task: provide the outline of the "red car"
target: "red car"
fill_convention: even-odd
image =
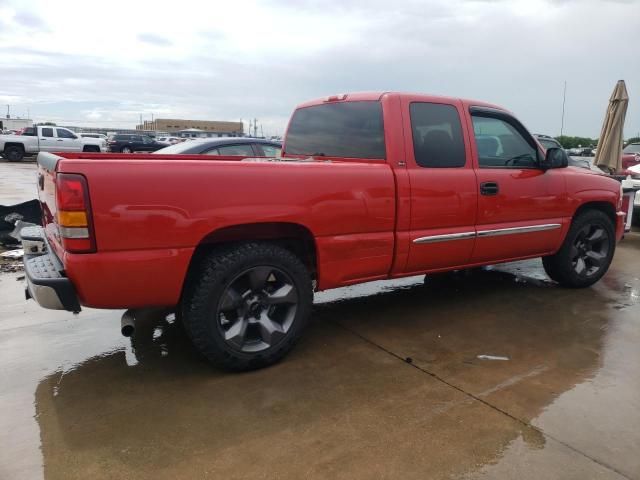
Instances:
[[[623,150],[622,159],[622,172],[625,172],[628,168],[638,164],[640,164],[640,143],[631,143],[626,146]]]
[[[559,148],[544,149],[509,111],[483,102],[391,92],[331,96],[299,105],[290,120],[281,158],[252,158],[193,155],[39,154],[39,193],[44,212],[44,229],[22,233],[27,253],[25,260],[28,294],[44,307],[80,311],[81,305],[109,309],[175,306],[195,347],[214,363],[235,370],[263,367],[283,357],[297,341],[310,315],[314,290],[324,290],[363,282],[540,257],[549,276],[567,287],[588,287],[605,275],[624,230],[620,183],[582,168],[567,167],[567,155]]]

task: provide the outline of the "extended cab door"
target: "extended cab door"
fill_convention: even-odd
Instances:
[[[40,151],[54,152],[55,151],[61,151],[57,144],[57,139],[54,134],[54,127],[38,127],[38,137],[39,147]]]
[[[563,222],[568,215],[568,206],[563,169],[542,170],[539,165],[543,157],[537,143],[520,122],[506,112],[496,109],[481,107],[471,107],[469,120],[472,129],[474,160],[476,168],[479,195],[478,202],[477,238],[472,260],[476,262],[505,261],[513,258],[548,253],[560,245]]]
[[[407,161],[407,169],[411,192],[409,247],[406,272],[418,272],[467,264],[471,257],[475,241],[475,230],[477,203],[477,182],[471,159],[469,140],[461,102],[453,100],[434,99],[416,96],[402,98],[403,128]]]

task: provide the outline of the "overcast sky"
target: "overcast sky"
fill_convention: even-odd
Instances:
[[[0,0],[0,103],[12,105],[12,115],[26,116],[28,108],[34,120],[76,125],[133,127],[142,116],[219,120],[258,119],[267,134],[282,134],[294,105],[306,100],[335,93],[375,90],[413,91],[478,99],[500,104],[516,113],[532,132],[556,135],[560,133],[563,83],[568,81],[564,134],[598,137],[609,96],[619,78],[626,81],[630,99],[624,136],[636,136],[640,130],[640,1],[534,0],[358,1],[354,0],[190,1],[185,2]]]

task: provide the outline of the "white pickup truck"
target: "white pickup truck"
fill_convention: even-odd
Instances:
[[[107,152],[106,140],[97,138],[84,138],[66,128],[50,126],[27,127],[21,135],[0,135],[0,154],[11,162],[20,161],[26,156],[35,155],[42,151],[47,152]]]

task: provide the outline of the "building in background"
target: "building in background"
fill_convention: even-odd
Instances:
[[[136,126],[136,130],[149,131],[160,131],[184,137],[229,137],[244,136],[243,122],[238,122],[197,120],[171,119],[165,119],[159,118],[152,121],[145,121],[141,124]]]
[[[13,118],[6,117],[8,118],[0,118],[0,130],[19,130],[33,126],[33,122],[31,119],[17,118],[13,117]]]

